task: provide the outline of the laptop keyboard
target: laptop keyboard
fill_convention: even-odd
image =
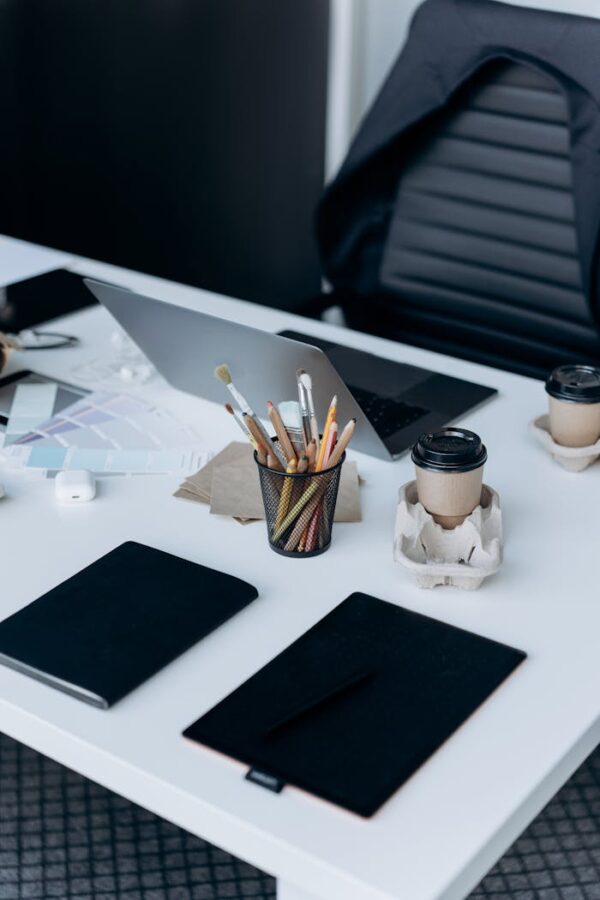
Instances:
[[[429,413],[428,409],[422,407],[409,405],[395,398],[386,398],[364,389],[348,385],[350,391],[369,420],[373,425],[382,439],[390,437],[400,430],[416,421]]]

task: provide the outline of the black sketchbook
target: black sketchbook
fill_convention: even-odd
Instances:
[[[372,815],[485,700],[526,657],[523,652],[363,594],[354,593],[282,653],[185,731],[185,736],[251,766],[248,778],[275,791],[287,782],[365,817]]]
[[[255,588],[239,579],[134,542],[126,542],[0,624],[0,662],[98,707],[108,708],[242,609],[258,596]]]

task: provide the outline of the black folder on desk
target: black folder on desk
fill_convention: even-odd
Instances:
[[[185,731],[185,736],[252,766],[248,778],[273,789],[286,782],[363,816],[371,816],[399,786],[416,771],[526,657],[521,651],[363,594],[354,593],[282,653]]]
[[[26,607],[0,623],[0,662],[96,706],[107,708],[137,687],[256,598],[258,594],[253,586],[232,576],[134,542],[126,542]]]

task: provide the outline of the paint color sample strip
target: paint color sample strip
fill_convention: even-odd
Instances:
[[[84,469],[100,474],[188,474],[198,470],[208,461],[208,454],[195,448],[184,448],[176,450],[149,451],[145,450],[105,450],[31,446],[22,446],[7,448],[3,455],[8,463],[21,467],[53,471],[73,469]]]
[[[58,385],[49,383],[42,384],[22,384],[17,386],[11,407],[6,433],[10,441],[33,430],[52,415],[55,406]]]

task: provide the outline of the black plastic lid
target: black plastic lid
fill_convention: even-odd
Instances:
[[[487,458],[487,452],[479,436],[473,432],[464,429],[448,427],[437,432],[422,434],[414,446],[412,452],[412,461],[421,468],[435,471],[458,472],[466,472],[477,468],[483,465]]]
[[[600,403],[600,367],[585,365],[564,365],[555,369],[546,382],[546,389],[547,393],[558,399],[583,403]]]

